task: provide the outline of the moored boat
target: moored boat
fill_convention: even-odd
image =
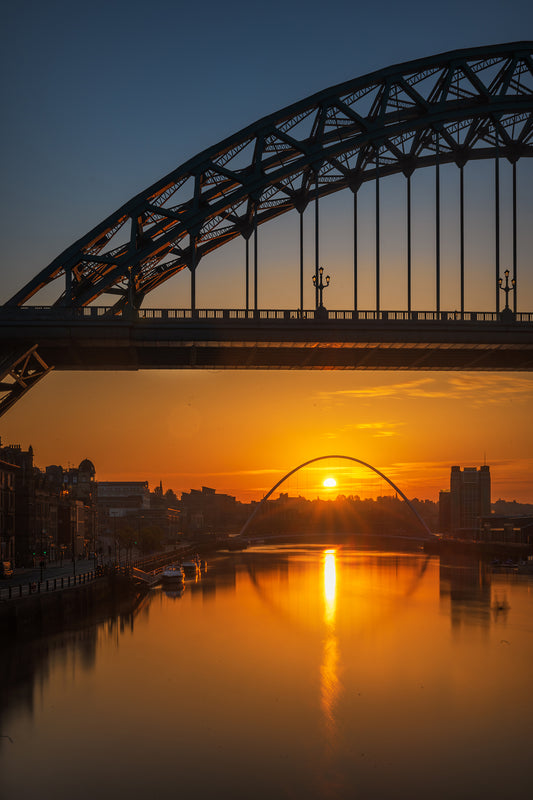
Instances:
[[[197,560],[187,560],[182,562],[182,569],[186,577],[194,577],[198,574],[199,570],[199,566]]]
[[[167,585],[178,586],[183,583],[184,579],[184,573],[182,567],[179,565],[169,565],[162,571],[161,576],[162,584]]]

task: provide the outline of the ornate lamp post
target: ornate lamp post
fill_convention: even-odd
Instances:
[[[510,272],[507,268],[504,273],[505,279],[505,284],[503,284],[503,279],[500,277],[498,281],[499,287],[501,290],[505,292],[505,307],[501,313],[501,319],[514,319],[514,314],[509,305],[508,300],[509,292],[516,290],[516,281],[514,276],[511,281],[511,285],[509,285],[509,276]]]
[[[315,313],[315,317],[325,317],[327,312],[323,305],[323,290],[329,286],[330,280],[330,275],[325,275],[325,284],[323,278],[324,268],[320,267],[318,270],[318,278],[316,274],[312,276],[313,284],[318,290],[318,304]]]

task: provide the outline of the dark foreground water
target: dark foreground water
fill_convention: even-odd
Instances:
[[[189,583],[180,598],[156,589],[132,614],[2,652],[2,714],[0,718],[0,796],[6,800],[142,798],[365,798],[530,798],[532,789],[533,701],[533,579],[510,574],[492,575],[476,562],[446,563],[425,555],[360,551],[350,547],[287,546],[215,557],[200,580]]]

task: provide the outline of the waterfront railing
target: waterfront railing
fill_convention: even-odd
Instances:
[[[49,592],[59,591],[91,582],[105,573],[98,570],[91,570],[91,571],[74,575],[61,576],[47,579],[42,581],[35,581],[10,585],[0,588],[0,600],[7,601],[24,597],[41,594]]]

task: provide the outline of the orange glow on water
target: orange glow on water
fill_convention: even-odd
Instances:
[[[255,548],[236,556],[216,556],[201,581],[188,583],[181,598],[157,590],[148,594],[134,612],[49,640],[47,648],[18,647],[14,673],[33,690],[31,707],[20,690],[8,693],[9,735],[17,746],[0,748],[3,787],[14,797],[24,768],[29,795],[37,796],[41,785],[53,786],[58,774],[54,753],[63,752],[72,778],[84,768],[89,750],[100,769],[87,771],[78,793],[83,800],[93,797],[104,773],[108,784],[132,793],[141,779],[148,795],[156,773],[159,786],[174,787],[177,773],[184,791],[209,796],[246,778],[248,787],[261,775],[262,797],[273,796],[282,784],[292,797],[369,796],[392,797],[398,785],[409,787],[410,796],[452,797],[459,774],[473,797],[481,775],[495,758],[493,778],[502,797],[516,758],[527,764],[531,710],[528,689],[533,642],[530,629],[531,599],[526,583],[453,564],[447,565],[421,554],[290,545]],[[510,609],[505,619],[493,612],[494,602],[506,596]],[[512,747],[501,748],[501,725],[513,728]],[[139,736],[139,719],[153,731],[152,737]],[[216,771],[203,768],[207,758],[216,763]],[[442,772],[443,757],[455,769]]]

